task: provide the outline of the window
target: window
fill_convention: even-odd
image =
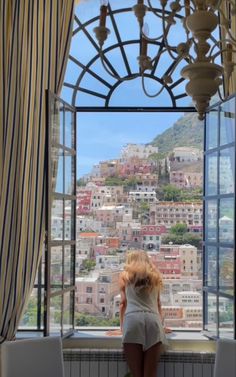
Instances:
[[[190,214],[188,224],[193,224],[192,206],[179,209],[171,202],[171,208],[162,208],[157,212],[154,203],[150,203],[153,195],[144,187],[132,187],[132,195],[126,195],[130,191],[129,182],[121,186],[119,204],[123,209],[109,209],[109,214],[101,214],[103,201],[104,194],[108,191],[91,188],[103,186],[105,174],[109,173],[113,180],[117,178],[117,171],[122,172],[124,181],[137,167],[132,160],[120,169],[114,155],[107,154],[96,161],[90,139],[94,129],[88,126],[97,120],[100,140],[95,140],[94,147],[100,144],[100,150],[105,150],[104,145],[112,144],[116,148],[117,156],[120,151],[119,139],[124,140],[125,131],[133,126],[128,139],[132,143],[126,148],[126,153],[132,153],[132,146],[137,153],[141,150],[133,145],[130,136],[135,134],[135,143],[148,143],[147,135],[151,135],[149,127],[155,129],[158,119],[166,128],[174,123],[181,115],[182,110],[188,112],[189,100],[186,96],[183,80],[177,80],[171,86],[169,93],[164,93],[158,100],[160,106],[170,105],[172,112],[167,115],[160,112],[145,113],[145,107],[156,107],[156,99],[150,100],[145,97],[126,82],[120,83],[106,74],[100,63],[94,43],[94,37],[90,32],[98,23],[98,15],[91,6],[91,2],[81,2],[81,6],[88,7],[87,12],[79,12],[76,16],[72,46],[62,93],[63,98],[77,106],[80,136],[79,143],[84,139],[84,145],[79,146],[79,153],[84,153],[78,164],[79,179],[87,173],[85,163],[89,160],[94,162],[92,186],[88,187],[92,200],[86,207],[89,212],[92,207],[91,223],[83,227],[84,232],[91,233],[87,237],[79,230],[79,236],[83,243],[77,250],[76,275],[73,271],[76,250],[73,225],[65,232],[64,216],[67,201],[73,201],[75,196],[70,192],[56,192],[52,206],[57,222],[53,222],[53,232],[55,236],[51,259],[46,261],[52,272],[52,284],[51,307],[47,307],[56,323],[50,323],[58,329],[68,316],[62,314],[65,308],[70,314],[73,301],[74,280],[76,276],[76,296],[78,303],[77,311],[87,304],[95,316],[103,314],[107,316],[115,305],[114,300],[118,294],[118,279],[125,252],[141,241],[132,237],[132,223],[148,224],[149,219],[141,216],[149,210],[145,205],[151,205],[149,214],[153,213],[152,219],[156,224],[169,226],[170,224],[183,223],[182,211]],[[234,262],[234,156],[235,146],[234,141],[235,103],[233,99],[231,106],[225,105],[210,112],[206,130],[206,143],[205,210],[204,217],[206,226],[204,264],[204,328],[218,335],[222,335],[226,331],[232,332],[235,311],[234,304],[235,286],[233,266]],[[184,290],[201,292],[201,278],[188,271],[190,263],[179,263],[173,266],[171,261],[164,273],[176,275],[173,279],[179,283],[176,287],[173,281],[166,287],[169,277],[164,282],[163,300],[166,304],[165,312],[169,315],[169,325],[173,328],[171,319],[181,319],[182,311],[175,309],[173,303],[179,301],[174,296]],[[113,43],[110,38],[107,58],[111,67],[115,67],[121,76],[127,75],[127,71],[136,72],[136,61],[127,61],[121,68],[111,55],[112,50],[116,49],[117,54],[122,50],[131,52],[132,60],[140,43]],[[56,147],[56,157],[54,163],[54,171],[64,165],[65,185],[70,191],[70,178],[67,173],[75,170],[75,164],[71,163],[72,168],[67,170],[66,161],[74,159],[74,149],[60,142]],[[43,288],[44,265],[43,260],[33,296],[39,310],[44,294]],[[115,24],[122,18],[124,23],[133,22],[127,10],[123,12],[116,8],[114,19]],[[102,262],[104,269],[97,269],[96,257],[107,253],[108,259]],[[65,138],[68,132],[67,128],[57,131],[57,137]],[[129,109],[136,106],[138,117],[133,121]],[[201,308],[194,314],[190,309],[186,318],[195,315],[201,319],[202,312]],[[116,28],[111,24],[112,39],[117,40]],[[168,221],[168,215],[162,216],[162,212],[172,212],[174,220]],[[119,112],[110,114],[108,109],[119,105]],[[118,218],[114,227],[112,218],[115,213],[120,215],[122,220]],[[168,59],[159,66],[168,70]],[[71,206],[71,224],[75,207],[73,202]],[[185,279],[181,280],[179,271],[183,268]],[[155,169],[155,163],[151,163],[144,168]],[[70,129],[71,121],[67,119],[64,124]],[[111,13],[116,0],[110,0]],[[106,297],[98,299],[101,292],[106,292]],[[86,47],[86,55],[83,48],[77,49],[78,44]],[[76,144],[76,133],[70,138]],[[67,117],[60,111],[62,122]],[[156,250],[151,250],[152,255],[156,258]],[[119,137],[114,137],[116,130],[119,130]],[[140,78],[136,78],[135,85],[139,84]],[[125,221],[122,217],[124,212],[127,216]],[[71,325],[71,315],[69,321],[65,326]],[[60,174],[54,179],[61,180]],[[108,113],[103,113],[105,105]],[[122,105],[126,113],[122,115]],[[109,303],[105,306],[101,306],[105,301]],[[86,296],[92,293],[93,299]],[[124,40],[129,42],[128,34]],[[179,113],[173,112],[175,106]],[[125,222],[125,230],[121,227]],[[101,236],[103,240],[96,241]],[[90,111],[92,107],[93,119]],[[173,65],[172,58],[169,64]],[[100,287],[101,282],[105,288]],[[143,240],[149,237],[143,236]],[[109,127],[105,126],[106,121]]]
[[[235,273],[234,269],[235,263],[234,229],[235,223],[235,126],[235,96],[226,102],[212,108],[207,117],[206,122],[205,179],[205,234],[204,247],[205,251],[204,268],[204,302],[205,320],[204,327],[211,335],[220,336],[234,337],[235,319]]]

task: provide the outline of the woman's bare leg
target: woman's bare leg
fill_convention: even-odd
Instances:
[[[132,377],[143,377],[143,359],[144,355],[143,348],[141,344],[131,343],[124,343],[123,346],[124,351],[127,363],[129,367]]]
[[[144,368],[143,377],[157,377],[157,370],[158,364],[162,350],[162,345],[160,342],[154,345],[144,352]]]

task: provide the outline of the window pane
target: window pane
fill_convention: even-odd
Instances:
[[[55,199],[54,199],[52,203],[51,216],[51,239],[54,240],[62,240],[63,238],[63,200]]]
[[[223,297],[219,297],[219,328],[220,336],[223,337],[233,338],[234,334],[234,307],[233,300]]]
[[[205,189],[206,195],[216,195],[217,193],[217,168],[218,156],[217,152],[215,152],[208,155],[206,155],[206,170],[205,185]]]
[[[220,192],[221,194],[228,193],[233,193],[234,191],[234,181],[235,161],[235,151],[233,147],[220,151],[220,161],[219,184]]]
[[[233,297],[234,291],[234,249],[232,248],[220,248],[219,251],[219,285],[220,291],[222,291],[225,293],[231,294]]]
[[[62,262],[63,258],[62,251],[62,246],[51,247],[51,261],[50,265],[51,281],[51,291],[61,290],[62,288]]]
[[[209,246],[205,249],[206,275],[206,285],[210,287],[215,287],[216,289],[217,283],[217,277],[216,273],[217,265],[217,251],[216,247]]]
[[[39,305],[38,298],[38,289],[34,288],[32,291],[27,307],[19,326],[22,329],[36,329],[37,327],[37,322],[38,310],[41,310],[41,313],[43,317],[43,302],[42,300],[41,308],[37,306]]]
[[[63,193],[63,151],[61,148],[53,147],[51,149],[51,169],[52,187],[52,191],[54,191],[58,193]]]
[[[55,100],[52,101],[52,107],[54,103],[54,111],[52,114],[52,119],[51,117],[52,122],[51,139],[52,145],[57,144],[63,144],[63,114],[64,110],[63,106],[61,106],[59,101]]]
[[[74,189],[75,183],[75,156],[71,155],[70,154],[68,151],[65,151],[65,194],[72,195],[76,194],[75,193],[75,187]]]
[[[218,143],[218,108],[211,110],[206,116],[206,150],[208,150],[217,147]]]
[[[75,230],[73,226],[74,222],[74,212],[75,200],[65,200],[65,240],[75,240]]]
[[[216,241],[217,237],[217,201],[215,200],[207,200],[205,204],[205,239],[208,241]]]
[[[221,199],[220,202],[220,209],[219,228],[219,240],[222,242],[233,242],[234,238],[234,199],[228,198],[230,199]]]
[[[220,144],[222,145],[230,143],[234,141],[235,139],[235,98],[232,98],[232,99],[222,104],[220,108]]]
[[[216,335],[217,333],[217,296],[213,294],[208,293],[206,297],[206,330],[210,331],[213,335]]]
[[[71,110],[65,107],[65,146],[69,148],[75,148],[75,143],[74,126],[73,124],[74,120],[74,113],[71,112]]]
[[[73,291],[71,292],[66,292],[63,297],[64,302],[63,303],[63,333],[65,333],[71,329],[73,328]]]
[[[64,251],[64,288],[68,288],[68,287],[73,285],[73,280],[74,262],[73,264],[74,258],[74,250],[75,250],[74,246],[65,246]]]
[[[51,296],[50,303],[50,331],[49,329],[50,335],[55,334],[59,335],[61,334],[61,330],[62,310],[62,296],[60,295],[52,297]]]

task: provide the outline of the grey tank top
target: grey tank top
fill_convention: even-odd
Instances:
[[[156,313],[158,313],[157,299],[158,299],[158,289],[155,287],[149,292],[142,290],[137,292],[132,284],[128,284],[125,289],[127,302],[126,313],[127,314],[131,312],[138,311],[150,311]]]

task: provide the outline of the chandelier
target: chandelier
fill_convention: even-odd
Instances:
[[[173,82],[172,77],[173,73],[180,62],[184,60],[187,65],[179,72],[183,78],[189,80],[185,88],[186,92],[191,98],[199,115],[199,119],[203,119],[211,98],[214,95],[218,92],[221,99],[223,99],[219,88],[223,82],[225,97],[229,95],[229,83],[235,64],[232,57],[236,50],[236,39],[232,32],[230,19],[222,9],[226,9],[232,17],[236,15],[236,6],[234,0],[178,0],[174,1],[162,0],[159,1],[160,6],[159,10],[152,5],[151,0],[147,0],[147,6],[144,0],[137,0],[137,3],[132,8],[138,22],[140,39],[140,54],[137,58],[139,66],[139,73],[130,77],[122,78],[114,74],[106,63],[105,55],[103,51],[103,46],[110,32],[106,25],[106,19],[109,14],[109,7],[108,0],[101,0],[100,15],[99,26],[95,27],[94,30],[99,46],[99,50],[101,61],[105,70],[112,76],[118,80],[123,81],[133,79],[141,76],[142,86],[144,93],[150,97],[156,97]],[[167,53],[174,62],[169,72],[160,78],[161,82],[161,88],[157,93],[149,94],[145,86],[145,71],[151,71],[161,56],[157,55],[153,58],[148,56],[148,43],[159,40],[162,42],[163,46],[161,53]],[[156,17],[161,25],[162,33],[156,38],[149,38],[148,33],[148,28],[145,22],[145,16],[148,12],[152,12]],[[171,28],[175,26],[177,17],[181,14],[183,31],[181,38],[185,35],[185,40],[180,42],[174,46],[169,43],[168,36]],[[213,34],[218,25],[220,29],[221,39],[216,40]],[[223,57],[223,65],[218,64],[219,57]]]

